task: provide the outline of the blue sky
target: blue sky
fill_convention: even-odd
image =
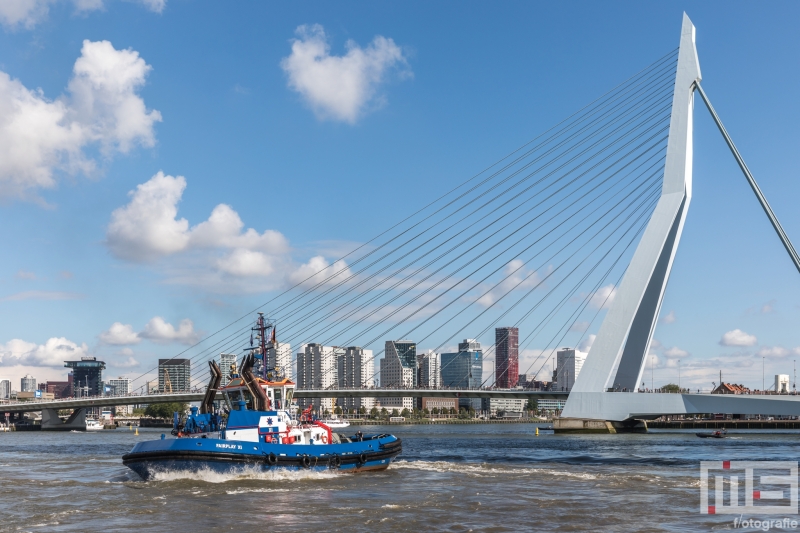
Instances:
[[[0,376],[18,381],[28,371],[40,380],[64,377],[64,353],[95,355],[109,363],[109,375],[139,376],[160,357],[171,356],[262,303],[296,277],[366,241],[541,132],[677,46],[682,11],[695,22],[704,87],[790,236],[800,242],[797,164],[800,73],[797,3],[693,2],[627,3],[427,3],[383,4],[306,2],[301,5],[254,2],[30,0],[0,5],[0,139],[0,233],[4,247],[0,267]],[[792,361],[799,354],[800,280],[704,108],[697,102],[695,135],[694,196],[663,308],[657,333],[655,383],[675,382],[680,358],[682,384],[707,388],[722,369],[725,380],[761,388],[761,357],[766,356],[766,375],[792,372]],[[321,46],[327,67],[318,69],[304,56]]]

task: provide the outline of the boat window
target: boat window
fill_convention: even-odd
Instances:
[[[282,394],[280,389],[276,389],[274,392],[274,396],[276,409],[283,409],[281,399]]]
[[[287,407],[291,404],[293,396],[293,389],[291,388],[287,388],[286,391],[286,401]]]
[[[245,390],[241,390],[242,399],[246,402],[246,406],[248,410],[252,410],[254,409],[254,405],[253,398],[249,391]]]

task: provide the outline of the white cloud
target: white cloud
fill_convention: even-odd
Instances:
[[[99,335],[101,342],[111,345],[129,345],[139,343],[141,340],[138,334],[134,332],[132,326],[127,324],[123,324],[119,322],[115,322],[108,330]]]
[[[155,141],[153,125],[162,118],[157,110],[148,111],[138,93],[151,67],[133,50],[115,50],[109,41],[91,42],[86,40],[73,70],[74,75],[68,86],[68,93],[56,100],[48,100],[40,89],[30,90],[4,72],[0,72],[0,196],[39,200],[35,191],[56,187],[58,173],[74,175],[78,173],[93,174],[96,162],[84,153],[85,147],[98,146],[107,158],[115,152],[127,152],[135,145],[152,146]]]
[[[120,258],[135,261],[146,261],[183,250],[188,246],[189,238],[188,229],[190,224],[184,219],[177,220],[177,205],[186,186],[185,177],[167,176],[160,171],[146,183],[138,185],[136,190],[129,192],[131,199],[130,203],[113,211],[107,234],[107,243],[113,254]]]
[[[30,29],[45,19],[48,15],[50,6],[64,0],[1,0],[0,5],[0,23],[9,28],[13,29],[19,27]],[[105,5],[104,0],[71,0],[76,12],[81,14],[104,9]],[[153,12],[162,13],[166,5],[166,0],[135,0],[141,5]]]
[[[4,301],[40,300],[63,300],[80,299],[84,298],[84,294],[70,292],[58,291],[42,291],[36,290],[34,291],[25,291],[7,296],[1,299]]]
[[[151,11],[157,13],[162,13],[166,6],[167,0],[138,0],[141,4]]]
[[[113,211],[107,231],[107,244],[114,255],[122,259],[138,262],[150,261],[169,255],[194,249],[211,249],[218,248],[232,250],[228,255],[219,259],[216,263],[220,271],[238,276],[265,275],[272,274],[272,261],[269,256],[284,254],[289,250],[287,239],[277,231],[267,230],[260,234],[252,228],[244,230],[244,224],[236,211],[224,204],[216,206],[207,220],[190,229],[188,220],[178,217],[178,204],[186,187],[184,176],[172,177],[160,171],[148,181],[129,193],[131,198],[130,203]]]
[[[503,272],[504,279],[498,285],[487,292],[485,288],[483,290],[485,293],[478,299],[477,303],[484,307],[489,307],[499,300],[510,291],[517,290],[529,289],[534,287],[541,283],[542,279],[538,272],[525,268],[523,260],[514,259],[505,266]]]
[[[590,305],[596,309],[609,309],[615,298],[617,289],[614,284],[609,284],[598,289],[592,296],[589,302]]]
[[[18,339],[13,339],[0,347],[0,366],[13,366],[20,365],[38,367],[63,367],[65,360],[72,360],[89,355],[86,343],[79,345],[65,338],[49,338],[44,345],[39,345]]]
[[[661,322],[664,324],[671,324],[675,322],[676,318],[674,310],[671,310],[669,313],[661,318]]]
[[[197,332],[195,332],[193,322],[189,319],[185,319],[180,322],[177,329],[171,324],[167,322],[161,317],[156,316],[146,324],[144,330],[138,335],[154,342],[164,344],[173,342],[177,342],[185,344],[195,344],[199,338]]]
[[[596,338],[596,334],[591,334],[587,337],[579,344],[578,349],[581,352],[588,353],[590,350]]]
[[[31,280],[36,280],[37,278],[36,274],[35,273],[28,271],[20,270],[16,273],[15,277],[18,279]]]
[[[296,29],[297,39],[292,40],[292,53],[281,61],[281,67],[287,74],[289,87],[302,95],[318,117],[353,123],[362,115],[368,106],[378,107],[384,102],[377,92],[379,85],[384,82],[387,74],[395,66],[401,67],[404,74],[410,75],[405,56],[392,39],[377,35],[370,44],[363,49],[351,40],[346,43],[347,53],[342,56],[330,55],[330,48],[323,26],[316,24],[310,26],[302,25]]]
[[[685,350],[681,349],[677,347],[671,347],[663,352],[663,355],[669,359],[679,359],[689,357],[690,353]]]
[[[754,346],[757,342],[757,338],[754,336],[746,333],[739,329],[735,329],[725,333],[718,343],[724,346]]]
[[[109,41],[92,42],[84,40],[81,55],[73,68],[74,76],[68,85],[72,98],[71,112],[88,128],[91,140],[99,142],[107,152],[114,148],[126,154],[136,143],[150,148],[155,144],[154,123],[161,121],[161,114],[155,110],[147,111],[144,100],[135,92],[143,86],[147,75],[152,68],[133,50],[116,50]]]
[[[305,286],[312,286],[321,283],[328,285],[341,282],[350,277],[352,273],[347,265],[345,261],[337,261],[332,265],[322,256],[314,256],[306,263],[301,265],[287,276],[288,282],[292,285],[302,284]]]
[[[46,17],[49,11],[49,6],[56,0],[3,0],[0,4],[0,21],[4,25],[12,28],[17,26],[21,26],[29,29],[36,25],[41,20]]]
[[[790,350],[780,346],[776,346],[772,347],[761,347],[758,351],[756,355],[760,357],[773,358],[782,358],[786,357],[790,355],[800,355],[800,348],[795,348]]]

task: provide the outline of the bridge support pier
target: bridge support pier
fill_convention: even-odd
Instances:
[[[57,409],[42,409],[42,415],[41,430],[48,431],[86,431],[86,408],[79,408],[74,410],[70,416],[66,421],[62,421],[59,416]]]
[[[602,420],[572,418],[556,418],[553,423],[554,433],[608,434],[625,433],[647,433],[647,422],[643,420],[608,421]]]

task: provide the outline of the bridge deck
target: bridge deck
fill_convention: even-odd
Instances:
[[[390,397],[431,397],[496,398],[523,399],[536,398],[567,399],[568,392],[528,390],[454,389],[338,389],[336,390],[295,390],[295,397],[301,398]],[[179,402],[184,403],[199,402],[204,398],[204,392],[188,392],[182,393],[99,397],[38,401],[30,401],[4,404],[0,404],[0,412],[24,412],[39,411],[43,409],[69,409],[141,404],[170,403]]]

